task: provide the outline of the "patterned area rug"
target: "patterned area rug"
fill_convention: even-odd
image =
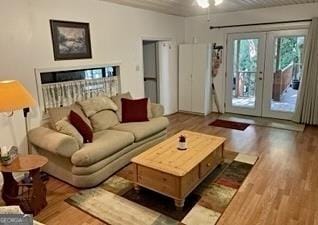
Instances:
[[[246,123],[231,121],[217,119],[208,125],[213,126],[226,128],[239,130],[244,131],[248,126],[249,128],[250,124]]]
[[[130,165],[118,172],[98,187],[81,191],[66,200],[65,201],[91,215],[110,225],[215,225],[227,207],[257,161],[258,157],[230,152],[225,152],[226,159],[223,164],[219,165],[189,196],[186,200],[184,209],[181,211],[176,210],[172,199],[143,188],[138,194],[133,188],[132,179],[132,168]]]

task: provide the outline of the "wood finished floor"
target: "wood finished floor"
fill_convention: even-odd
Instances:
[[[204,117],[182,114],[176,114],[169,117],[171,124],[168,131],[170,136],[184,129],[222,136],[228,139],[225,146],[226,150],[251,154],[260,156],[259,161],[217,224],[220,225],[318,225],[318,128],[312,127],[307,127],[304,133],[255,126],[251,126],[244,131],[240,131],[207,126],[217,115]],[[63,201],[76,192],[76,189],[62,182],[52,178],[48,184],[48,206],[35,218],[44,223],[50,225],[68,225],[105,224],[100,221],[69,205]]]

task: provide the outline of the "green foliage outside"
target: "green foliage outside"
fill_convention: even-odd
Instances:
[[[299,37],[282,37],[284,38],[280,38],[276,39],[276,45],[279,46],[279,41],[280,43],[279,64],[277,65],[277,69],[283,69],[285,68],[292,63],[300,63],[301,56],[302,44],[298,42]]]
[[[275,68],[279,69],[283,69],[293,62],[296,63],[301,63],[301,52],[303,49],[304,37],[283,37],[276,39],[276,54],[279,59],[278,66],[275,58]],[[238,68],[235,68],[235,71],[245,72],[256,72],[257,68],[258,39],[252,39],[246,40],[235,41],[235,56],[237,56],[237,52],[239,49],[239,63],[237,66],[237,59],[234,60],[235,67],[238,66]],[[280,47],[278,50],[278,45]]]
[[[237,40],[235,49],[238,50],[239,47],[239,66],[238,71],[243,72],[247,71],[248,72],[256,72],[257,66],[257,57],[258,48],[257,50],[258,44],[258,39],[253,39],[249,40],[241,40],[239,44]]]

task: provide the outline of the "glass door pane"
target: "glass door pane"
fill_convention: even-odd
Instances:
[[[307,30],[285,30],[281,31],[276,31],[268,32],[267,37],[265,70],[264,81],[264,97],[262,111],[262,116],[282,119],[291,120],[296,109],[298,94],[303,72],[303,66],[304,50],[307,32]]]
[[[304,48],[305,36],[289,36],[285,37],[275,37],[274,42],[274,55],[273,70],[272,77],[273,75],[271,106],[270,106],[272,111],[291,112],[291,113],[295,112],[297,97],[302,75],[303,56]]]
[[[227,66],[226,107],[226,112],[257,116],[261,116],[262,104],[263,82],[263,75],[265,60],[265,55],[266,33],[261,32],[257,33],[229,34],[228,39]]]
[[[258,63],[258,51],[259,39],[244,39],[240,40],[234,40],[233,71],[233,77],[232,106],[236,107],[255,108],[256,104],[255,94],[256,92],[256,79]]]

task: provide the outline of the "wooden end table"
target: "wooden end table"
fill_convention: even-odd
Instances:
[[[140,186],[157,192],[174,199],[177,208],[182,209],[184,205],[186,197],[220,164],[223,160],[223,153],[225,138],[219,137],[188,131],[183,131],[169,138],[132,159],[132,161],[134,168],[134,178],[135,190],[138,191]],[[177,149],[178,140],[180,135],[186,136],[188,143],[188,149],[184,151],[181,151]]]
[[[43,182],[40,176],[40,170],[48,161],[48,159],[42,156],[38,155],[20,155],[9,165],[0,165],[0,171],[2,172],[4,181],[2,191],[2,197],[6,205],[19,205],[24,213],[36,215],[42,209],[47,205],[46,196],[46,186]],[[32,179],[32,183],[28,184],[22,184],[17,182],[11,174],[15,172],[29,172],[30,176]]]

